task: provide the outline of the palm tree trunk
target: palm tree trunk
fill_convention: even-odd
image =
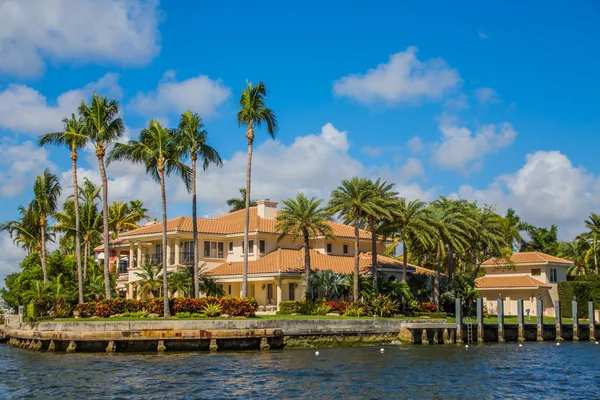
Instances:
[[[441,264],[441,248],[439,240],[437,244],[436,267],[436,271],[434,277],[433,293],[433,297],[434,303],[439,310],[440,292],[440,280],[441,270],[440,272]]]
[[[78,302],[83,304],[83,286],[82,265],[81,254],[80,231],[79,208],[78,188],[77,173],[77,152],[75,148],[72,148],[72,152],[71,156],[72,162],[73,187],[74,193],[74,202],[75,224],[75,254],[77,266],[78,292]]]
[[[167,261],[168,257],[166,249],[167,249],[167,212],[165,182],[164,171],[160,171],[161,201],[162,199],[162,216],[163,220],[162,239],[162,255],[163,273],[164,313],[164,317],[170,317],[170,312],[168,294],[167,265]]]
[[[354,257],[355,257],[354,264],[354,286],[353,290],[354,298],[353,300],[356,304],[359,300],[359,274],[360,276],[359,265],[359,223],[358,218],[355,218],[354,223],[355,242]]]
[[[87,270],[89,254],[89,242],[85,241],[84,246],[84,250],[83,269],[83,280],[86,280],[87,276]]]
[[[454,275],[454,267],[453,248],[449,247],[447,256],[448,268],[448,279],[450,283],[453,279]]]
[[[46,232],[45,234],[46,227],[46,223],[43,218],[40,220],[41,236],[41,247],[40,258],[42,267],[43,275],[43,282],[46,283],[48,282],[47,266],[46,253]]]
[[[104,161],[104,154],[98,156],[98,161],[102,182],[102,197],[103,219],[103,230],[104,252],[104,282],[106,299],[111,299],[111,290],[109,272],[110,264],[109,243],[110,245],[108,214],[108,183]]]
[[[407,264],[408,250],[406,242],[406,240],[402,240],[403,250],[403,266],[402,277],[402,281],[405,282],[407,281]]]
[[[594,240],[593,238],[594,243],[594,247],[593,245],[594,251],[594,259],[595,269],[595,273],[597,276],[599,272],[598,265],[597,255],[598,251],[598,235],[596,234],[594,234]]]
[[[243,271],[242,290],[242,296],[243,298],[247,297],[248,289],[248,255],[249,251],[248,246],[249,239],[250,199],[251,177],[252,149],[254,136],[253,124],[251,120],[248,125],[247,133],[246,134],[248,147],[247,154],[246,177],[246,195],[245,204],[244,227]]]
[[[377,261],[377,241],[375,229],[375,218],[369,217],[369,222],[371,234],[371,250],[372,258],[371,265],[372,263],[372,268],[373,288],[375,293],[378,293],[377,276],[377,266],[378,268]]]
[[[303,231],[304,240],[305,256],[304,255],[305,269],[305,300],[312,300],[312,288],[310,280],[310,274],[311,268],[310,261],[309,232]]]
[[[193,273],[194,297],[198,298],[200,294],[199,291],[199,264],[198,243],[197,220],[197,199],[196,176],[196,157],[194,154],[192,157],[192,218],[193,240]]]

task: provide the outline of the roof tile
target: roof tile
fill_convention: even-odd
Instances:
[[[483,266],[493,266],[513,264],[522,264],[545,263],[553,263],[568,264],[572,265],[575,262],[568,260],[564,259],[553,256],[540,252],[517,252],[512,254],[509,262],[502,258],[496,258],[490,259],[482,263]]]
[[[485,276],[475,279],[476,289],[497,288],[549,288],[551,285],[539,281],[527,275],[517,276],[507,276],[500,275],[496,276]]]

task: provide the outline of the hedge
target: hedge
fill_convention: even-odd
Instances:
[[[589,276],[579,276],[574,281],[560,282],[558,284],[558,292],[561,303],[561,311],[562,317],[568,318],[572,318],[572,301],[575,296],[578,304],[578,311],[577,313],[579,318],[588,318],[588,302],[593,300],[595,309],[600,309],[600,278]]]
[[[146,311],[151,314],[163,315],[164,311],[163,298],[158,298],[147,300],[135,300],[119,298],[114,298],[97,302],[83,303],[77,305],[74,310],[83,318],[88,318],[94,316],[105,318],[118,314],[131,313]],[[231,316],[244,316],[246,317],[254,315],[258,307],[258,302],[252,298],[244,299],[233,297],[224,297],[222,298],[210,297],[204,298],[177,298],[170,301],[172,314],[183,313],[197,314],[202,313],[203,308],[208,304],[219,303],[222,309],[222,313]]]

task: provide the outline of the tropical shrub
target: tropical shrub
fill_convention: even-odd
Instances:
[[[424,313],[438,312],[438,309],[434,303],[429,302],[425,302],[420,305],[420,311]]]
[[[207,303],[206,298],[176,298],[171,301],[171,305],[172,309],[175,314],[183,312],[192,313],[200,313],[204,307]]]
[[[303,300],[305,301],[301,301],[298,310],[299,313],[305,315],[315,315],[315,311],[318,305],[317,301]]]
[[[367,310],[365,306],[358,303],[352,303],[348,308],[345,313],[344,315],[346,316],[353,317],[362,317],[366,315],[367,315]]]
[[[203,309],[203,313],[208,317],[216,317],[220,316],[222,312],[222,308],[220,304],[216,303],[210,303],[205,305]]]
[[[578,303],[578,311],[577,313],[579,318],[588,318],[588,302],[593,300],[595,309],[600,308],[600,280],[591,276],[583,275],[585,276],[578,276],[574,281],[560,282],[558,284],[558,292],[561,303],[561,312],[563,317],[572,318],[572,301],[574,297]]]
[[[193,315],[189,312],[178,312],[174,315],[178,318],[191,318],[191,315]]]
[[[174,313],[186,312],[192,314],[196,313],[197,314],[203,313],[204,308],[208,305],[218,304],[222,308],[222,313],[231,316],[243,316],[248,317],[254,315],[258,308],[258,302],[252,298],[248,298],[244,299],[235,297],[224,297],[220,298],[214,297],[208,297],[204,298],[181,298],[173,299],[171,305]]]
[[[335,312],[340,314],[344,314],[348,308],[350,306],[351,302],[345,301],[338,302],[332,301],[328,301],[330,302],[326,302],[326,305],[330,307],[331,311],[331,312]]]
[[[330,308],[326,303],[323,302],[316,305],[313,312],[314,312],[314,315],[324,315],[328,314],[331,310],[331,306]]]
[[[381,317],[392,317],[397,310],[398,305],[389,295],[385,295],[379,294],[378,296],[374,297],[370,300],[369,304],[372,314]]]
[[[73,311],[73,313],[77,315],[82,318],[88,318],[95,315],[96,306],[96,302],[87,302],[85,303],[81,303],[76,305]]]
[[[299,301],[283,301],[279,303],[279,310],[278,308],[277,314],[287,315],[292,314],[299,313],[299,310],[301,302]]]
[[[145,311],[128,312],[130,311],[123,313],[124,318],[125,317],[140,318],[144,318],[148,316],[149,315],[148,311],[147,311],[143,310]]]
[[[116,314],[123,314],[126,312],[132,312],[141,311],[140,302],[136,300],[120,298],[112,298],[108,299],[102,300],[96,303],[96,309],[94,315],[102,318],[106,318]]]
[[[163,298],[153,298],[155,299],[147,300],[140,302],[141,305],[141,309],[147,311],[151,314],[156,314],[160,316],[164,316],[164,305]]]

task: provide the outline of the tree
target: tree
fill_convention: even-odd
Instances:
[[[149,262],[144,262],[140,271],[135,271],[135,275],[140,279],[136,282],[138,287],[138,294],[141,298],[145,294],[149,293],[154,297],[160,297],[164,288],[164,273],[160,264],[153,264]],[[168,289],[165,293],[168,293]]]
[[[172,299],[177,292],[187,297],[191,292],[193,284],[193,268],[181,268],[175,271],[168,272],[169,288],[169,295]]]
[[[78,199],[78,187],[77,170],[78,150],[85,147],[89,138],[85,132],[85,126],[83,120],[72,114],[70,119],[64,117],[63,122],[64,127],[63,131],[44,134],[39,138],[39,146],[45,146],[49,144],[67,146],[71,153],[73,192],[74,199]],[[75,246],[75,255],[77,264],[78,286],[78,297],[79,303],[83,303],[83,281],[81,251],[81,239],[79,209],[79,201],[73,201],[75,230],[74,234]]]
[[[109,227],[113,234],[114,239],[119,239],[119,234],[131,230],[138,228],[139,221],[145,218],[150,218],[145,213],[147,210],[143,207],[143,203],[137,199],[129,203],[125,203],[121,201],[114,201],[109,207]],[[134,201],[136,202],[132,207]]]
[[[43,279],[44,283],[48,283],[47,264],[46,239],[46,231],[48,224],[48,219],[55,213],[61,191],[61,187],[56,175],[51,174],[47,168],[43,174],[37,177],[34,186],[34,198],[29,207],[38,215],[41,234],[41,262],[43,273]]]
[[[474,281],[478,274],[482,263],[489,258],[500,257],[509,258],[510,250],[507,245],[502,217],[494,212],[493,207],[485,206],[479,209],[474,202],[469,207],[471,218],[473,224],[468,241],[469,245],[465,251],[465,256],[470,259],[471,267],[471,277]]]
[[[328,212],[333,215],[338,214],[345,222],[354,225],[354,288],[353,293],[355,302],[359,301],[359,252],[360,224],[370,215],[385,215],[386,211],[380,202],[376,201],[375,189],[373,183],[364,178],[353,177],[351,180],[344,179],[340,185],[332,191],[330,200],[328,206]]]
[[[208,144],[207,134],[200,116],[192,111],[187,111],[180,116],[178,131],[178,139],[183,151],[183,156],[191,159],[192,202],[192,220],[193,242],[193,273],[194,297],[199,297],[200,293],[198,268],[199,262],[198,236],[197,227],[197,201],[196,174],[197,168],[196,164],[199,159],[201,163],[204,171],[212,164],[222,166],[222,159],[216,150]]]
[[[509,251],[513,251],[516,250],[518,244],[523,243],[523,239],[520,232],[526,230],[527,224],[523,223],[520,218],[516,213],[514,209],[509,208],[506,213],[503,220],[505,240],[507,244]]]
[[[407,202],[405,198],[400,198],[392,213],[392,220],[381,229],[389,236],[393,238],[395,247],[402,243],[403,251],[403,264],[402,281],[406,283],[407,267],[410,243],[419,245],[425,248],[431,247],[434,241],[436,231],[431,216],[430,210],[428,210],[425,202],[418,200]]]
[[[322,292],[327,300],[331,300],[332,297],[340,297],[346,288],[346,279],[344,274],[337,274],[330,270],[318,270],[310,277],[311,285],[317,290]]]
[[[373,187],[373,197],[372,201],[377,207],[370,208],[365,210],[371,236],[372,275],[373,283],[373,288],[376,294],[378,290],[378,278],[377,273],[378,267],[377,244],[377,228],[380,223],[391,220],[392,216],[389,210],[393,208],[396,203],[398,193],[392,191],[394,184],[378,179],[372,183]]]
[[[247,153],[246,176],[246,189],[244,227],[244,240],[243,265],[242,297],[247,297],[248,289],[248,240],[250,214],[251,176],[252,150],[255,136],[254,129],[266,125],[267,131],[271,138],[274,138],[278,127],[277,119],[274,111],[266,106],[265,100],[267,96],[267,91],[263,82],[259,82],[256,86],[247,81],[247,87],[242,92],[239,104],[239,109],[237,117],[238,124],[247,126],[246,135],[248,149]]]
[[[41,252],[41,244],[42,238],[39,221],[39,218],[35,212],[31,207],[26,208],[22,206],[17,207],[20,215],[19,219],[8,221],[0,224],[0,231],[6,231],[13,240],[14,244],[26,250],[28,254],[35,252]],[[47,226],[44,237],[48,240],[52,240],[53,234]]]
[[[470,220],[468,216],[463,212],[464,208],[456,201],[450,200],[440,195],[440,198],[434,201],[431,206],[431,218],[436,231],[434,238],[435,247],[436,271],[433,281],[433,302],[439,309],[440,303],[440,292],[441,266],[444,255],[447,251],[447,248],[451,248],[463,253],[465,247],[468,243]]]
[[[107,151],[115,142],[121,138],[125,128],[122,119],[118,117],[119,111],[118,103],[114,100],[108,101],[105,96],[101,97],[95,92],[89,107],[83,100],[78,110],[80,116],[84,121],[86,134],[89,138],[89,142],[94,146],[102,181],[102,205],[103,227],[104,256],[104,276],[105,292],[107,300],[111,298],[111,292],[109,272],[110,265],[109,248],[110,244],[108,214],[108,182],[104,159]]]
[[[80,228],[83,241],[84,252],[83,277],[84,281],[87,277],[87,270],[92,247],[97,243],[99,243],[102,235],[103,215],[99,212],[96,200],[100,198],[99,195],[101,188],[92,183],[87,177],[84,177],[83,185],[80,192],[81,212],[81,217]]]
[[[276,216],[276,224],[275,229],[279,233],[278,242],[289,235],[294,242],[299,236],[303,237],[304,245],[305,280],[306,284],[305,293],[305,298],[309,301],[312,297],[311,281],[310,276],[311,270],[309,241],[319,236],[333,237],[333,232],[331,227],[328,222],[328,214],[321,206],[322,200],[314,197],[309,198],[301,192],[297,194],[296,199],[287,199],[283,201],[283,206],[280,213]]]
[[[600,246],[599,242],[600,240],[600,215],[595,213],[591,213],[589,217],[585,222],[585,225],[588,230],[589,231],[579,236],[590,243],[589,251],[588,253],[593,257],[594,265],[594,269],[596,276],[599,272],[598,259],[598,254]]]
[[[230,208],[230,212],[232,212],[240,210],[245,209],[246,190],[245,188],[241,188],[239,189],[240,197],[238,198],[231,198],[226,201],[226,203]],[[257,205],[256,201],[254,200],[250,200],[250,207],[253,207]]]
[[[558,251],[559,242],[557,232],[557,226],[553,224],[549,229],[544,227],[538,227],[528,224],[524,224],[524,229],[530,239],[529,241],[523,240],[520,249],[521,252],[533,252],[537,251],[556,256]]]
[[[164,295],[164,317],[170,317],[168,293],[167,266],[168,255],[167,249],[167,203],[165,181],[165,177],[175,173],[180,176],[189,191],[191,184],[191,169],[181,161],[182,153],[173,131],[163,127],[157,120],[151,120],[148,127],[142,130],[138,140],[130,140],[127,144],[117,143],[108,155],[107,162],[109,164],[115,161],[128,160],[132,162],[144,165],[148,174],[156,181],[160,183],[161,192],[163,225],[162,234],[162,256]]]

